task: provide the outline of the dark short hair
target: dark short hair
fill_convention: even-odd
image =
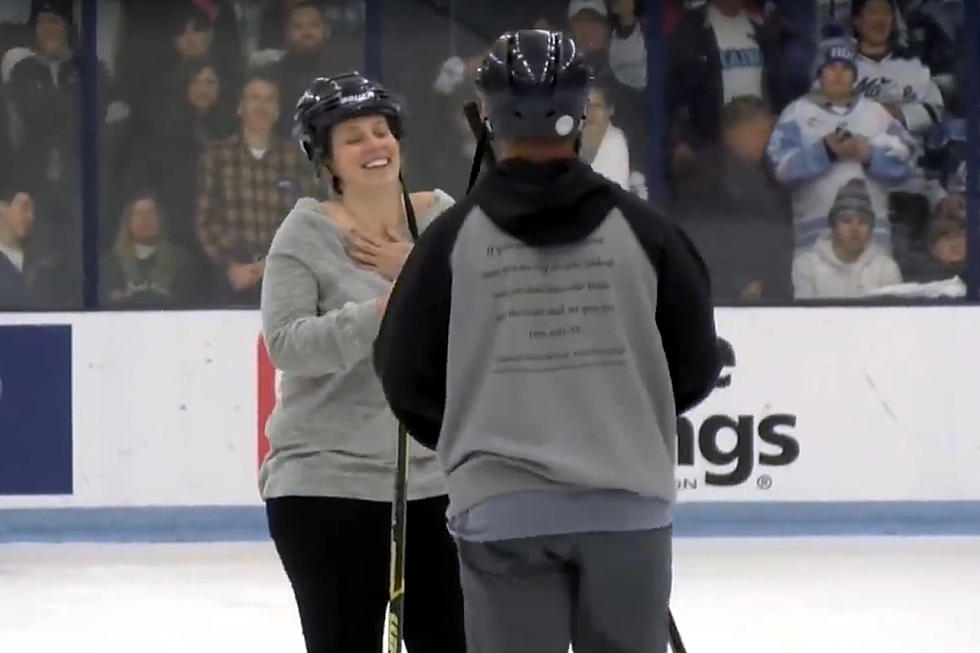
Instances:
[[[314,9],[326,23],[326,16],[322,8],[315,3],[308,0],[303,0],[288,8],[285,14],[285,21],[288,25],[289,20],[291,20],[294,13],[301,9]]]
[[[590,90],[596,90],[601,93],[609,109],[615,109],[615,101],[614,90],[616,82],[615,78],[610,75],[595,75],[590,85]]]
[[[275,87],[281,92],[280,84],[274,73],[272,65],[264,65],[266,66],[253,67],[248,70],[240,87],[239,98],[244,99],[245,89],[254,82],[259,81],[267,83]]]
[[[721,131],[726,132],[740,125],[757,119],[762,116],[771,116],[772,114],[768,106],[761,98],[749,95],[735,97],[721,109],[720,121]]]

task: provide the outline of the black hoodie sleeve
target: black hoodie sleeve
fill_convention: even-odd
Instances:
[[[408,257],[395,283],[374,345],[373,362],[387,400],[395,416],[407,429],[413,438],[427,448],[436,449],[445,407],[452,273],[450,259],[458,231],[470,209],[469,202],[464,201],[450,208],[431,223],[421,235]]]
[[[681,228],[670,222],[650,205],[622,192],[619,206],[656,270],[658,282],[655,320],[660,334],[668,364],[678,416],[685,413],[705,399],[715,386],[722,367],[718,349],[708,269],[696,248]]]

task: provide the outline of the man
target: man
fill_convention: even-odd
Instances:
[[[500,166],[483,177],[470,195],[432,222],[411,253],[392,291],[375,345],[375,365],[392,410],[420,443],[436,450],[448,478],[450,526],[459,544],[469,653],[512,653],[566,650],[571,641],[577,653],[616,651],[644,653],[666,650],[671,569],[671,515],[675,500],[676,418],[707,396],[720,371],[707,271],[687,237],[650,206],[596,173],[576,157],[590,85],[590,71],[572,40],[558,32],[524,30],[499,37],[481,67],[475,83],[500,148]]]
[[[11,184],[0,188],[0,309],[65,308],[70,300],[71,278],[60,259],[34,237],[35,207],[33,198],[21,185]]]
[[[765,102],[758,97],[744,96],[731,101],[721,111],[721,143],[700,153],[696,173],[678,179],[670,212],[690,236],[707,263],[713,282],[714,298],[718,301],[788,300],[791,296],[790,274],[793,245],[792,225],[788,191],[773,178],[764,154],[775,122]]]
[[[287,10],[285,32],[285,52],[276,65],[276,76],[280,90],[280,117],[277,130],[285,138],[290,137],[293,126],[293,114],[296,102],[306,89],[310,80],[322,75],[324,70],[343,70],[350,67],[351,62],[345,62],[342,53],[330,51],[331,27],[321,7],[312,2],[298,2]]]
[[[34,37],[31,55],[20,60],[11,70],[9,84],[5,90],[17,129],[12,157],[16,164],[6,163],[34,192],[38,207],[38,229],[65,258],[77,262],[81,246],[81,218],[79,206],[81,179],[79,141],[82,132],[81,111],[83,57],[78,47],[77,29],[73,21],[72,3],[67,0],[39,0],[31,3],[30,24]],[[114,101],[115,89],[104,64],[99,61],[96,67],[101,161],[112,162],[120,124],[128,113],[128,107]]]
[[[301,194],[309,190],[299,181],[307,176],[302,171],[299,150],[278,139],[273,130],[279,117],[279,91],[275,81],[260,72],[252,72],[243,89],[238,111],[242,133],[226,141],[210,144],[202,156],[196,222],[200,242],[217,273],[217,299],[223,303],[257,306],[264,269],[264,258],[277,228]]]
[[[813,298],[838,299],[859,297],[875,289],[901,283],[901,275],[897,264],[885,250],[871,241],[872,228],[876,219],[865,179],[855,178],[846,183],[838,192],[829,215],[830,233],[820,237],[811,249],[800,254],[794,259],[792,275],[795,299],[809,299]]]
[[[777,112],[787,101],[782,87],[777,44],[771,27],[747,9],[745,0],[710,0],[704,6],[687,12],[671,42],[671,61],[668,80],[668,107],[672,120],[676,148],[674,156],[678,163],[691,158],[695,152],[717,143],[720,135],[720,115],[722,107],[735,98],[746,95],[763,98]]]
[[[912,136],[882,105],[857,93],[855,89],[856,71],[854,42],[849,39],[833,39],[822,42],[814,75],[820,84],[814,91],[790,104],[780,115],[767,149],[777,179],[791,188],[796,251],[808,249],[829,229],[827,219],[838,189],[853,178],[865,178],[876,218],[873,239],[891,252],[891,231],[888,219],[887,190],[902,184],[911,174],[910,162],[915,146]]]

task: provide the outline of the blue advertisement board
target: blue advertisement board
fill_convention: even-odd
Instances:
[[[72,493],[72,373],[71,326],[56,325],[52,326],[0,326],[0,495],[63,495]]]

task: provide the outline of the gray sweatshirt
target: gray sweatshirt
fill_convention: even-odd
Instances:
[[[272,446],[260,469],[259,488],[264,499],[285,496],[328,496],[384,501],[392,499],[398,424],[387,404],[371,362],[371,349],[381,323],[375,300],[389,289],[389,282],[377,274],[358,268],[345,252],[342,232],[327,214],[323,203],[311,198],[301,198],[276,232],[266,262],[261,301],[264,339],[274,366],[282,372],[280,395],[265,432]],[[409,500],[445,494],[445,481],[434,455],[413,441],[410,448]],[[421,230],[454,202],[451,197],[437,189],[435,205],[417,219]]]
[[[618,520],[623,529],[652,527],[650,519],[663,518],[675,500],[676,417],[708,396],[720,371],[708,275],[702,260],[683,232],[650,205],[630,195],[576,160],[537,164],[508,160],[486,175],[468,197],[442,215],[421,238],[398,278],[375,347],[375,364],[391,406],[419,442],[437,450],[448,478],[451,517],[517,492],[554,492],[566,495],[565,523],[552,527],[585,531],[605,528],[600,519],[588,520],[591,502],[576,500],[576,494],[617,496],[626,505]],[[490,538],[533,534],[492,506],[484,529]],[[650,507],[638,520],[630,506]],[[538,502],[550,514],[558,502]]]

